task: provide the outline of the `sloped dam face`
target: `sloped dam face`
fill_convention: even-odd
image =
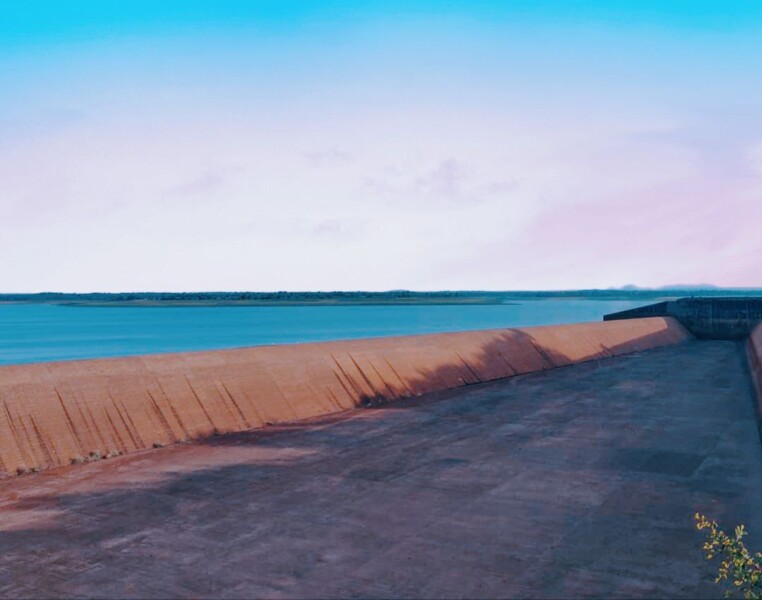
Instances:
[[[355,408],[433,392],[684,341],[692,336],[670,317],[631,321],[514,329],[249,348],[224,351],[169,354],[125,358],[48,363],[0,367],[0,466],[7,474],[44,469],[81,461],[92,455],[122,454],[142,449],[331,414]]]
[[[762,461],[754,388],[759,384],[762,328],[743,340],[698,340],[674,317],[657,316],[598,323],[0,367],[0,461],[7,478],[0,483],[0,596],[191,597],[716,597],[718,593],[691,520],[697,510],[730,527],[744,521],[751,531],[749,546],[762,548]]]

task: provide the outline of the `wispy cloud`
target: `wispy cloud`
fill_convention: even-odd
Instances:
[[[453,205],[476,204],[509,194],[518,188],[518,183],[514,180],[502,180],[480,179],[467,164],[460,160],[450,157],[438,161],[432,166],[417,169],[408,167],[386,167],[378,174],[364,178],[366,188],[375,196],[391,204],[414,202],[441,206]]]
[[[301,155],[310,166],[318,168],[344,163],[354,160],[354,156],[348,152],[334,148],[323,150],[317,150],[302,152]]]
[[[220,173],[205,173],[205,174],[190,181],[173,187],[168,190],[168,194],[174,196],[192,196],[208,194],[217,191],[224,185],[225,179]]]
[[[310,235],[316,239],[330,243],[337,242],[346,242],[355,239],[362,234],[365,229],[367,224],[364,220],[353,218],[346,219],[336,218],[321,220],[309,230]]]

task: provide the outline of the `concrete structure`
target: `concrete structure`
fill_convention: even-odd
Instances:
[[[660,316],[584,324],[4,367],[0,368],[0,458],[5,471],[53,468],[93,452],[118,451],[127,455],[5,480],[0,486],[0,597],[264,597],[268,598],[355,597],[535,597],[708,598],[721,596],[691,519],[698,510],[729,528],[744,522],[750,530],[749,547],[762,550],[762,447],[758,430],[762,393],[762,324],[754,328],[750,309],[739,319],[699,307],[680,314],[703,337],[734,337],[745,326],[752,332],[747,340],[696,340],[675,318]]]
[[[750,529],[749,547],[762,549],[762,459],[744,350],[741,342],[691,341],[648,351],[436,393],[306,423],[225,436],[7,480],[0,487],[0,597],[214,598],[391,598],[720,598],[691,519],[695,511],[704,512],[728,528],[743,521]]]
[[[753,330],[747,341],[747,353],[749,360],[749,366],[756,393],[760,422],[762,425],[762,324],[758,324]],[[760,431],[762,435],[762,427]]]
[[[678,320],[697,337],[703,339],[732,339],[739,340],[747,338],[756,324],[762,321],[762,298],[756,297],[745,298],[733,297],[715,297],[713,298],[684,298],[673,301],[667,301],[606,315],[603,320],[610,321],[651,317],[672,317]]]
[[[94,360],[8,366],[0,367],[0,469],[7,474],[46,469],[97,456],[127,453],[146,448],[335,413],[357,407],[633,352],[684,341],[691,337],[679,323],[669,317],[626,321],[387,338]]]
[[[614,322],[624,320],[638,320],[643,318],[670,317],[675,318],[697,338],[708,340],[744,340],[749,368],[755,390],[759,432],[762,437],[762,297],[714,297],[708,298],[692,297],[657,303],[604,316],[604,322]]]

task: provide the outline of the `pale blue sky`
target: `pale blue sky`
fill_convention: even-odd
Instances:
[[[761,285],[762,149],[762,2],[528,2],[382,2],[18,1],[0,0],[0,291],[87,290],[576,288],[702,282],[724,285]]]

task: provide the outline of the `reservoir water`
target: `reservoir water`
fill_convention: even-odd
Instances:
[[[643,305],[651,302],[572,299],[543,299],[492,305],[372,305],[207,307],[89,307],[40,304],[0,304],[0,364],[6,364],[105,357],[344,339],[554,324],[601,320],[604,314]]]

